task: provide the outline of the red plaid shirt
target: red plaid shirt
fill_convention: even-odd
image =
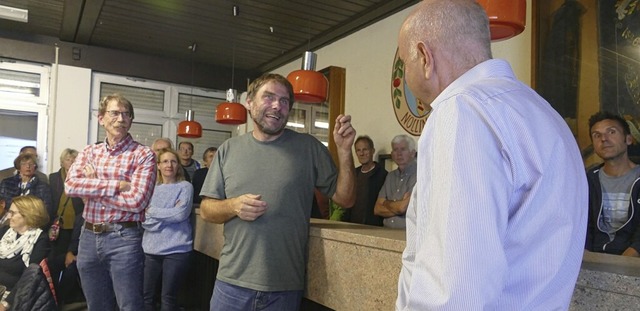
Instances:
[[[93,223],[109,222],[144,221],[144,212],[152,196],[156,180],[156,158],[154,153],[150,148],[140,144],[132,139],[130,134],[125,139],[112,147],[105,143],[89,145],[80,153],[67,174],[65,191],[69,197],[78,197],[86,199],[83,215],[86,221]],[[88,164],[94,167],[97,178],[85,178],[83,170]],[[122,179],[131,183],[131,190],[123,192],[119,192],[119,183]]]

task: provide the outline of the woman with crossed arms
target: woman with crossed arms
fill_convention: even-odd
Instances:
[[[144,282],[144,298],[145,310],[156,310],[154,296],[159,278],[162,282],[161,299],[161,310],[178,310],[177,299],[177,293],[187,274],[189,259],[193,246],[192,226],[190,222],[190,216],[192,207],[193,187],[189,182],[185,181],[183,170],[180,164],[178,154],[172,149],[161,149],[157,156],[157,183],[149,207],[146,212],[146,219],[142,225],[145,230],[143,236],[142,244],[145,255]]]

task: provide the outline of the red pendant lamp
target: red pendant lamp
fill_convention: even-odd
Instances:
[[[322,73],[315,71],[316,54],[307,50],[304,54],[302,64],[302,69],[293,71],[287,76],[287,80],[292,84],[294,93],[295,101],[307,103],[321,103],[325,101],[327,96],[328,82],[326,78]]]
[[[497,41],[506,40],[519,34],[524,30],[526,18],[526,0],[476,0],[482,6],[483,6],[489,18],[491,35],[491,41]]]
[[[216,122],[222,124],[237,125],[246,123],[247,119],[247,112],[245,107],[241,104],[235,101],[237,97],[236,95],[237,93],[235,89],[229,89],[226,94],[227,94],[227,101],[222,103],[218,104],[216,111]]]
[[[247,112],[244,106],[236,101],[237,93],[235,89],[233,89],[235,65],[235,40],[234,38],[232,57],[232,62],[231,89],[227,90],[226,97],[227,101],[219,104],[216,109],[216,122],[222,124],[237,125],[246,123],[247,117]],[[236,17],[239,15],[239,7],[233,4],[232,9],[233,16]]]
[[[202,136],[202,127],[200,123],[194,121],[194,113],[190,106],[190,109],[186,111],[185,116],[185,120],[180,122],[177,129],[177,134],[179,137],[190,138],[198,138]],[[191,66],[192,72],[191,82],[193,88],[194,78],[194,59],[192,55],[192,62]],[[193,53],[195,53],[197,46],[195,42],[189,47]],[[193,94],[191,94],[191,105],[193,100]]]
[[[190,109],[186,111],[186,120],[179,123],[177,131],[177,135],[181,137],[188,138],[198,138],[202,136],[202,127],[200,123],[194,121],[194,111]]]

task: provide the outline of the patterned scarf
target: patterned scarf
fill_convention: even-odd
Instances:
[[[9,259],[21,254],[25,266],[29,266],[30,256],[36,242],[42,231],[40,228],[30,229],[19,237],[17,232],[11,227],[2,237],[0,240],[0,259]]]
[[[31,192],[32,185],[34,181],[36,178],[36,176],[35,175],[26,182],[22,182],[22,180],[19,185],[20,189],[20,196],[25,196],[30,194]]]

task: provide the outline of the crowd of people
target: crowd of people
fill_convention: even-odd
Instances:
[[[21,296],[19,279],[24,278],[30,264],[43,265],[49,274],[45,282],[52,286],[50,300],[60,305],[84,301],[90,310],[113,310],[117,307],[123,310],[178,310],[177,292],[185,277],[193,244],[192,203],[194,195],[187,168],[180,163],[192,152],[173,150],[171,140],[164,138],[156,140],[151,149],[132,140],[128,131],[134,116],[133,105],[123,96],[115,94],[104,98],[100,105],[99,119],[106,132],[106,141],[90,145],[80,152],[66,148],[60,156],[60,169],[48,177],[39,171],[36,147],[28,146],[21,149],[13,167],[2,171],[4,177],[0,183],[0,210],[3,217],[0,226],[0,288],[3,294],[0,310],[9,309],[11,305],[24,309],[26,303],[38,303]],[[207,167],[217,150],[212,147],[205,151],[204,162]],[[192,160],[188,166],[193,166],[198,161]],[[116,170],[121,165],[129,170]],[[194,148],[191,143],[180,145]],[[162,290],[156,288],[160,283]]]
[[[576,143],[566,123],[541,96],[516,79],[508,62],[492,59],[487,15],[479,4],[471,0],[424,0],[406,17],[398,37],[398,54],[404,63],[406,83],[416,97],[433,109],[418,142],[405,134],[393,137],[390,152],[395,169],[388,172],[385,163],[374,161],[374,140],[367,135],[357,136],[349,115],[337,115],[332,133],[339,163],[334,163],[326,147],[313,137],[285,128],[294,100],[292,84],[280,74],[265,74],[250,83],[246,104],[255,128],[203,152],[202,164],[193,158],[194,144],[182,140],[174,150],[172,140],[160,137],[149,147],[134,141],[129,132],[135,115],[132,103],[117,93],[101,99],[97,120],[106,132],[105,140],[78,151],[65,148],[60,157],[60,170],[47,177],[38,171],[37,149],[24,146],[11,168],[0,172],[0,205],[5,225],[0,225],[0,289],[5,288],[0,311],[37,298],[21,295],[18,287],[30,265],[49,265],[58,304],[83,298],[90,310],[179,310],[177,294],[185,280],[193,247],[193,203],[199,203],[203,220],[224,225],[224,242],[209,309],[219,310],[298,310],[304,293],[309,221],[316,195],[323,195],[338,207],[330,218],[354,223],[406,231],[406,243],[398,283],[397,310],[568,309],[584,250],[640,257],[640,167],[629,158],[628,147],[634,141],[624,117],[600,111],[588,121],[595,152],[604,162],[586,172]],[[360,166],[354,167],[354,152]]]

